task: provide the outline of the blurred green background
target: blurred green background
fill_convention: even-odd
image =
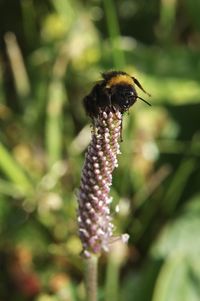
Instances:
[[[122,153],[119,157],[119,168],[115,170],[112,191],[114,199],[112,211],[119,202],[120,211],[113,214],[117,233],[130,233],[129,245],[116,248],[110,256],[103,256],[100,261],[99,289],[99,300],[154,301],[200,301],[200,158],[200,18],[200,2],[196,0],[126,0],[122,1],[74,0],[0,0],[0,218],[0,300],[73,301],[84,301],[83,268],[80,256],[81,246],[77,235],[76,212],[76,190],[78,186],[86,148],[90,140],[90,121],[86,116],[82,106],[82,99],[100,77],[101,72],[112,69],[121,69],[135,76],[152,96],[150,100],[152,108],[139,101],[124,115]],[[138,91],[140,96],[146,98],[142,92]]]

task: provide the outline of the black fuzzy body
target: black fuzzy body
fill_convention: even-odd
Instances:
[[[100,109],[104,109],[119,110],[122,114],[129,109],[136,101],[138,96],[134,87],[134,84],[130,84],[131,77],[126,73],[121,71],[113,71],[102,74],[103,79],[95,85],[89,94],[83,99],[85,109],[87,113],[90,117],[97,117],[99,113]],[[113,79],[114,79],[120,76],[124,76],[130,81],[123,80],[122,82],[114,83],[109,86],[108,87],[108,83]]]

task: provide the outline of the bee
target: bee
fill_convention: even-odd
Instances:
[[[110,71],[102,74],[102,79],[94,86],[89,94],[85,97],[83,101],[86,112],[91,118],[97,117],[101,109],[105,110],[109,109],[114,111],[119,110],[122,114],[128,110],[136,101],[138,99],[144,101],[147,105],[152,105],[138,95],[135,88],[135,85],[139,87],[143,92],[150,96],[150,94],[146,92],[138,80],[134,77],[133,77],[122,71]]]

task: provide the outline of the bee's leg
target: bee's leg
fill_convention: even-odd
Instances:
[[[104,97],[105,97],[107,106],[111,109],[112,109],[112,104],[110,90],[109,89],[105,89],[104,92],[103,98]]]
[[[117,108],[113,105],[111,103],[111,108],[114,113],[116,113],[117,112]]]
[[[110,93],[109,92],[111,91],[107,90],[106,91],[106,96],[108,101],[108,105],[109,109],[111,109],[115,114],[118,110],[118,108],[112,104],[111,97]],[[118,119],[121,121],[120,130],[120,142],[123,142],[122,135],[122,123],[121,118]]]

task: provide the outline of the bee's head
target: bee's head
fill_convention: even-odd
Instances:
[[[106,75],[106,88],[109,94],[111,102],[112,105],[118,107],[122,113],[126,111],[134,104],[137,99],[137,95],[136,91],[134,87],[134,82],[132,78],[127,74],[124,72],[111,72]]]
[[[136,102],[137,98],[137,94],[135,89],[133,85],[122,83],[114,85],[110,88],[111,102],[113,105],[118,107],[122,113],[126,111]]]
[[[114,71],[106,74],[102,74],[105,80],[105,87],[107,91],[110,98],[110,101],[112,105],[118,107],[122,113],[126,111],[136,102],[137,98],[139,98],[145,102],[150,105],[150,104],[137,95],[136,89],[135,88],[135,84],[144,92],[149,95],[143,88],[136,78],[129,76],[127,73],[118,71]]]

